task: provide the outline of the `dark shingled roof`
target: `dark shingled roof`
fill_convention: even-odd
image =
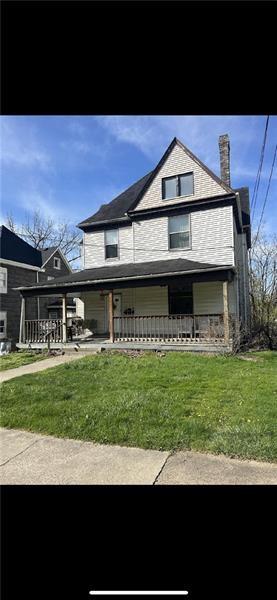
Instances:
[[[122,193],[109,203],[102,205],[96,213],[87,219],[86,219],[77,225],[82,229],[90,225],[96,224],[105,221],[119,220],[125,217],[127,221],[126,213],[133,211],[141,197],[148,187],[166,160],[168,156],[176,144],[183,149],[185,153],[189,155],[191,159],[195,162],[224,189],[227,194],[235,192],[216,175],[179,140],[175,137],[166,150],[161,159],[154,169]]]
[[[168,273],[172,273],[198,271],[212,270],[222,265],[196,262],[180,258],[178,259],[171,259],[162,261],[158,261],[135,263],[130,263],[112,266],[107,266],[96,268],[83,270],[69,275],[57,278],[51,281],[38,283],[34,286],[27,287],[38,288],[42,286],[49,288],[54,288],[63,284],[82,282],[95,282],[103,280],[109,281],[114,279],[127,278],[134,278],[150,275],[162,275]],[[226,265],[225,268],[230,268],[230,265]]]
[[[22,263],[34,266],[41,267],[42,262],[41,252],[33,247],[23,240],[17,235],[11,231],[6,227],[3,224],[0,228],[0,257],[4,259]]]
[[[40,251],[42,256],[42,264],[44,265],[45,263],[50,257],[58,248],[58,246],[50,247],[42,250]]]
[[[100,208],[95,214],[81,222],[78,226],[81,227],[88,224],[91,224],[103,221],[108,220],[116,219],[124,217],[128,209],[135,203],[138,196],[150,178],[152,172],[150,172],[132,185],[109,203],[107,204],[103,204]]]

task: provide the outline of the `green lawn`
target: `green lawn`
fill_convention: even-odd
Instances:
[[[42,359],[47,358],[47,354],[45,352],[37,354],[30,352],[12,352],[9,354],[0,357],[0,371],[16,368]]]
[[[114,444],[167,450],[178,449],[190,449],[277,462],[277,352],[262,352],[248,355],[254,360],[246,361],[234,356],[208,356],[189,353],[168,352],[165,356],[149,353],[134,357],[116,353],[106,353],[88,357],[45,371],[11,380],[2,384],[2,406],[0,423],[2,427],[19,428],[64,437]]]

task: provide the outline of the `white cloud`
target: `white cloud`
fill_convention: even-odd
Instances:
[[[49,154],[41,146],[38,142],[32,128],[19,129],[15,120],[12,121],[2,116],[1,121],[1,138],[0,157],[3,162],[8,165],[26,167],[35,167],[39,168],[43,171],[48,171],[51,166],[51,160]]]

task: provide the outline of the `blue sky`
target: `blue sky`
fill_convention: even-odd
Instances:
[[[233,187],[248,186],[252,194],[259,163],[266,118],[262,116],[67,116],[17,116],[1,116],[1,222],[5,221],[7,213],[12,213],[18,224],[35,208],[39,208],[44,216],[51,216],[57,221],[66,220],[76,224],[95,212],[101,204],[106,203],[138,179],[154,168],[174,136],[178,137],[187,146],[212,170],[219,175],[218,136],[225,133],[229,133],[231,148],[231,182]],[[270,116],[265,156],[254,221],[260,217],[277,137],[277,117]],[[264,229],[268,234],[277,230],[277,170],[275,165],[264,221]]]

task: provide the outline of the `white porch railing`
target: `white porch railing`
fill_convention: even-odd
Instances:
[[[139,341],[186,342],[191,341],[198,342],[217,342],[222,343],[225,339],[224,321],[223,314],[216,314],[212,315],[161,315],[114,317],[114,341]]]
[[[25,343],[44,343],[49,341],[52,342],[62,342],[63,330],[63,323],[62,319],[46,319],[42,320],[25,320],[23,336],[25,337],[21,340]]]

